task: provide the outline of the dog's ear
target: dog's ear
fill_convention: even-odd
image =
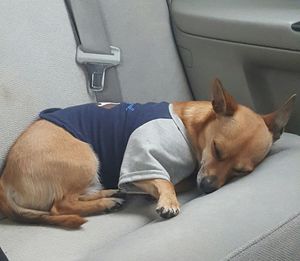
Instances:
[[[234,98],[226,91],[222,85],[221,81],[217,78],[213,81],[213,86],[212,90],[213,94],[212,105],[215,112],[220,115],[227,116],[232,116],[236,110],[237,108],[237,104]]]
[[[296,98],[296,94],[294,94],[277,110],[269,114],[265,115],[262,116],[268,128],[272,134],[273,136],[273,142],[274,142],[279,139],[284,130],[284,129],[287,124],[293,109],[293,107],[295,103]]]

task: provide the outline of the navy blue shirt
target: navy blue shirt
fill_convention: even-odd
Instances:
[[[65,109],[54,108],[45,110],[40,113],[40,118],[47,120],[63,128],[69,132],[75,137],[86,143],[90,144],[97,155],[101,163],[98,173],[102,184],[107,188],[116,188],[118,185],[120,170],[124,154],[130,135],[138,128],[149,121],[157,119],[172,119],[169,110],[169,104],[165,102],[160,103],[151,103],[143,104],[133,103],[135,104],[123,103],[119,104],[109,109],[103,107],[99,107],[95,104],[87,104],[65,108]]]

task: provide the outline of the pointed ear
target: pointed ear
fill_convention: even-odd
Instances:
[[[227,116],[232,116],[236,110],[237,108],[237,104],[233,97],[223,88],[221,81],[217,78],[214,81],[212,90],[213,94],[213,96],[212,105],[215,112],[220,115]]]
[[[274,142],[279,139],[284,130],[284,129],[287,124],[294,106],[296,98],[296,94],[294,94],[277,110],[275,112],[265,115],[262,116],[268,128],[269,129],[273,136],[273,142]]]

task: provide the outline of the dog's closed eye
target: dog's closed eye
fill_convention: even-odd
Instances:
[[[248,174],[252,172],[252,170],[240,169],[233,169],[234,176],[243,176]]]
[[[212,150],[213,156],[214,156],[216,160],[221,161],[223,160],[223,156],[222,152],[214,140],[213,139],[212,146]]]

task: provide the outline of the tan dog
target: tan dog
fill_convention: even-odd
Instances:
[[[0,182],[0,212],[6,216],[24,222],[52,224],[70,228],[77,228],[87,221],[82,216],[101,213],[118,207],[123,203],[123,199],[117,198],[118,190],[103,190],[87,195],[90,186],[98,181],[97,172],[99,163],[96,155],[88,144],[79,140],[63,129],[45,120],[37,120],[18,138],[9,151]],[[184,124],[197,159],[201,167],[197,175],[197,184],[204,192],[209,193],[221,187],[234,175],[244,175],[250,173],[267,155],[273,142],[279,138],[290,116],[295,99],[295,94],[278,110],[265,116],[260,116],[248,108],[237,104],[233,98],[224,90],[219,80],[215,80],[213,87],[213,102],[197,101],[173,103],[174,111]],[[157,211],[160,215],[167,218],[177,215],[179,211],[179,204],[177,200],[174,185],[169,181],[161,179],[134,181],[134,185],[158,199]]]

